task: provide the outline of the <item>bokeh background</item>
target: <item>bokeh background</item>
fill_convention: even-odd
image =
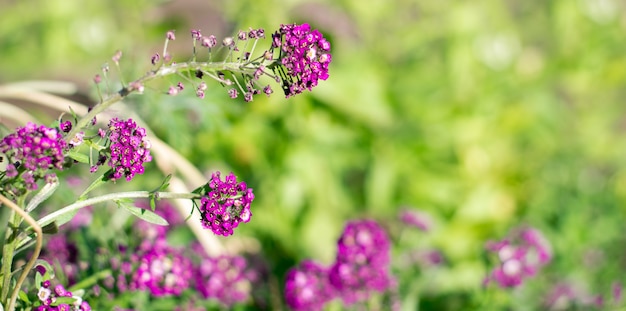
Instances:
[[[0,83],[28,80],[58,80],[74,82],[88,103],[98,101],[91,81],[117,49],[123,51],[122,74],[128,81],[150,69],[150,55],[162,49],[165,30],[176,29],[177,40],[171,45],[176,60],[191,58],[190,28],[222,38],[242,29],[263,27],[270,34],[283,23],[306,22],[321,30],[331,41],[333,57],[329,79],[309,93],[286,100],[278,93],[270,98],[258,97],[251,103],[229,100],[225,89],[211,83],[205,99],[197,99],[192,92],[174,97],[163,96],[168,83],[149,85],[144,95],[130,97],[126,103],[146,120],[155,133],[208,174],[214,169],[231,170],[256,190],[252,221],[235,234],[258,240],[272,272],[281,283],[286,270],[307,257],[329,264],[334,258],[337,239],[346,220],[367,217],[381,221],[391,233],[397,231],[395,219],[402,208],[409,207],[428,212],[435,222],[431,232],[406,236],[394,250],[394,259],[417,249],[437,249],[443,254],[444,263],[426,271],[395,264],[405,310],[463,310],[473,305],[490,266],[485,259],[484,242],[503,238],[511,228],[527,225],[540,229],[554,246],[554,261],[527,287],[497,297],[516,310],[539,310],[545,295],[558,284],[569,284],[590,295],[601,295],[611,302],[611,284],[624,281],[626,235],[624,231],[626,188],[626,2],[615,0],[493,1],[345,0],[321,1],[201,1],[197,0],[157,1],[0,0]],[[153,184],[150,176],[136,178],[133,188]],[[113,70],[112,81],[120,80]]]

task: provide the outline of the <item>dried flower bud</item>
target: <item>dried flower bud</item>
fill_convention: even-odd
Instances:
[[[192,38],[195,40],[199,40],[202,36],[200,30],[198,30],[192,29],[191,32]]]
[[[122,56],[122,51],[119,50],[118,49],[112,58],[113,62],[117,65],[119,65],[119,62]]]
[[[247,35],[245,31],[240,30],[238,33],[238,39],[243,41],[247,39]]]
[[[167,40],[173,40],[171,41],[175,40],[175,35],[173,30],[171,30],[167,32],[166,35]]]
[[[154,65],[160,60],[160,56],[159,53],[155,53],[151,58],[151,62],[153,66]]]
[[[178,94],[179,90],[179,89],[173,86],[170,86],[168,90],[167,94],[170,95],[174,96]]]
[[[201,91],[205,91],[207,88],[207,86],[205,82],[204,81],[200,83],[197,89]]]
[[[93,79],[94,83],[99,84],[102,80],[101,76],[98,74],[96,74]]]
[[[225,39],[224,37],[222,44],[227,47],[231,47],[234,46],[234,41],[232,37],[226,37]]]

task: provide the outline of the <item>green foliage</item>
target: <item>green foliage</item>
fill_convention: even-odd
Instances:
[[[156,86],[141,96],[130,97],[130,105],[151,125],[155,133],[205,171],[232,170],[256,190],[252,221],[237,233],[258,238],[279,280],[293,264],[307,257],[330,263],[335,256],[335,243],[346,219],[369,216],[390,221],[404,204],[431,212],[437,225],[423,244],[399,247],[397,254],[427,245],[442,250],[447,263],[432,271],[414,270],[400,278],[403,303],[427,310],[461,310],[482,300],[481,282],[491,266],[481,257],[485,241],[502,238],[509,229],[525,223],[541,229],[552,243],[556,257],[543,276],[531,281],[523,291],[490,294],[485,305],[500,303],[516,310],[542,309],[543,296],[558,282],[582,283],[590,295],[602,295],[610,302],[610,282],[624,282],[624,200],[626,196],[626,141],[624,133],[626,65],[623,3],[614,0],[600,1],[370,1],[345,0],[309,2],[232,1],[217,9],[227,21],[237,23],[228,30],[264,27],[268,34],[281,23],[307,21],[331,38],[333,57],[329,78],[309,94],[285,100],[279,94],[249,103],[229,100],[225,89],[210,89],[203,101],[188,94],[164,98],[166,87]],[[105,2],[54,1],[32,13],[23,2],[0,10],[1,80],[30,77],[60,78],[71,74],[72,80],[87,81],[117,48],[131,53],[121,61],[125,72],[143,72],[173,17],[153,20],[142,14],[147,10],[162,11],[145,2],[127,7],[124,1]],[[187,30],[197,25],[178,27],[176,45],[188,47]],[[176,57],[189,57],[182,48]]]

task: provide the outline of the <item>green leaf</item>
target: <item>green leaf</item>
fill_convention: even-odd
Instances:
[[[30,304],[30,301],[27,294],[22,290],[20,290],[19,294],[18,294],[20,299],[26,303],[26,304]]]
[[[127,203],[128,200],[115,200],[118,206],[122,207],[128,210],[130,213],[143,220],[157,225],[165,226],[170,225],[165,219],[153,212],[149,210],[137,207]]]
[[[61,304],[73,304],[76,300],[75,298],[69,297],[57,297],[55,301],[50,305],[53,306],[57,306]]]
[[[37,195],[30,200],[25,210],[26,212],[30,212],[32,211],[37,207],[44,201],[50,197],[55,191],[59,185],[59,181],[57,181],[53,183],[46,183],[44,187],[37,193]]]
[[[89,164],[89,158],[87,155],[72,151],[71,151],[66,155],[73,159],[81,163]]]
[[[79,196],[78,201],[80,201],[86,199],[87,194],[97,188],[108,182],[110,180],[108,177],[113,171],[113,169],[109,169],[102,175],[97,179],[93,181],[87,189]]]

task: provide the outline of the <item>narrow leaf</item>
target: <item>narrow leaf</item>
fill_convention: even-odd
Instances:
[[[157,225],[166,226],[170,224],[163,218],[157,214],[149,210],[141,208],[126,204],[118,203],[118,205],[123,207],[129,211],[130,213],[143,220]]]
[[[71,152],[73,151],[69,152],[68,152],[67,156],[81,163],[89,164],[89,158],[87,155],[76,152]]]
[[[88,193],[97,188],[108,182],[109,180],[108,176],[112,173],[112,169],[109,169],[100,177],[92,182],[92,184],[79,196],[78,200],[84,200],[86,197]]]
[[[44,201],[50,197],[55,191],[59,185],[59,181],[57,181],[53,183],[46,183],[44,187],[38,192],[36,196],[31,199],[27,206],[25,210],[26,212],[30,212],[32,211],[37,207]]]

